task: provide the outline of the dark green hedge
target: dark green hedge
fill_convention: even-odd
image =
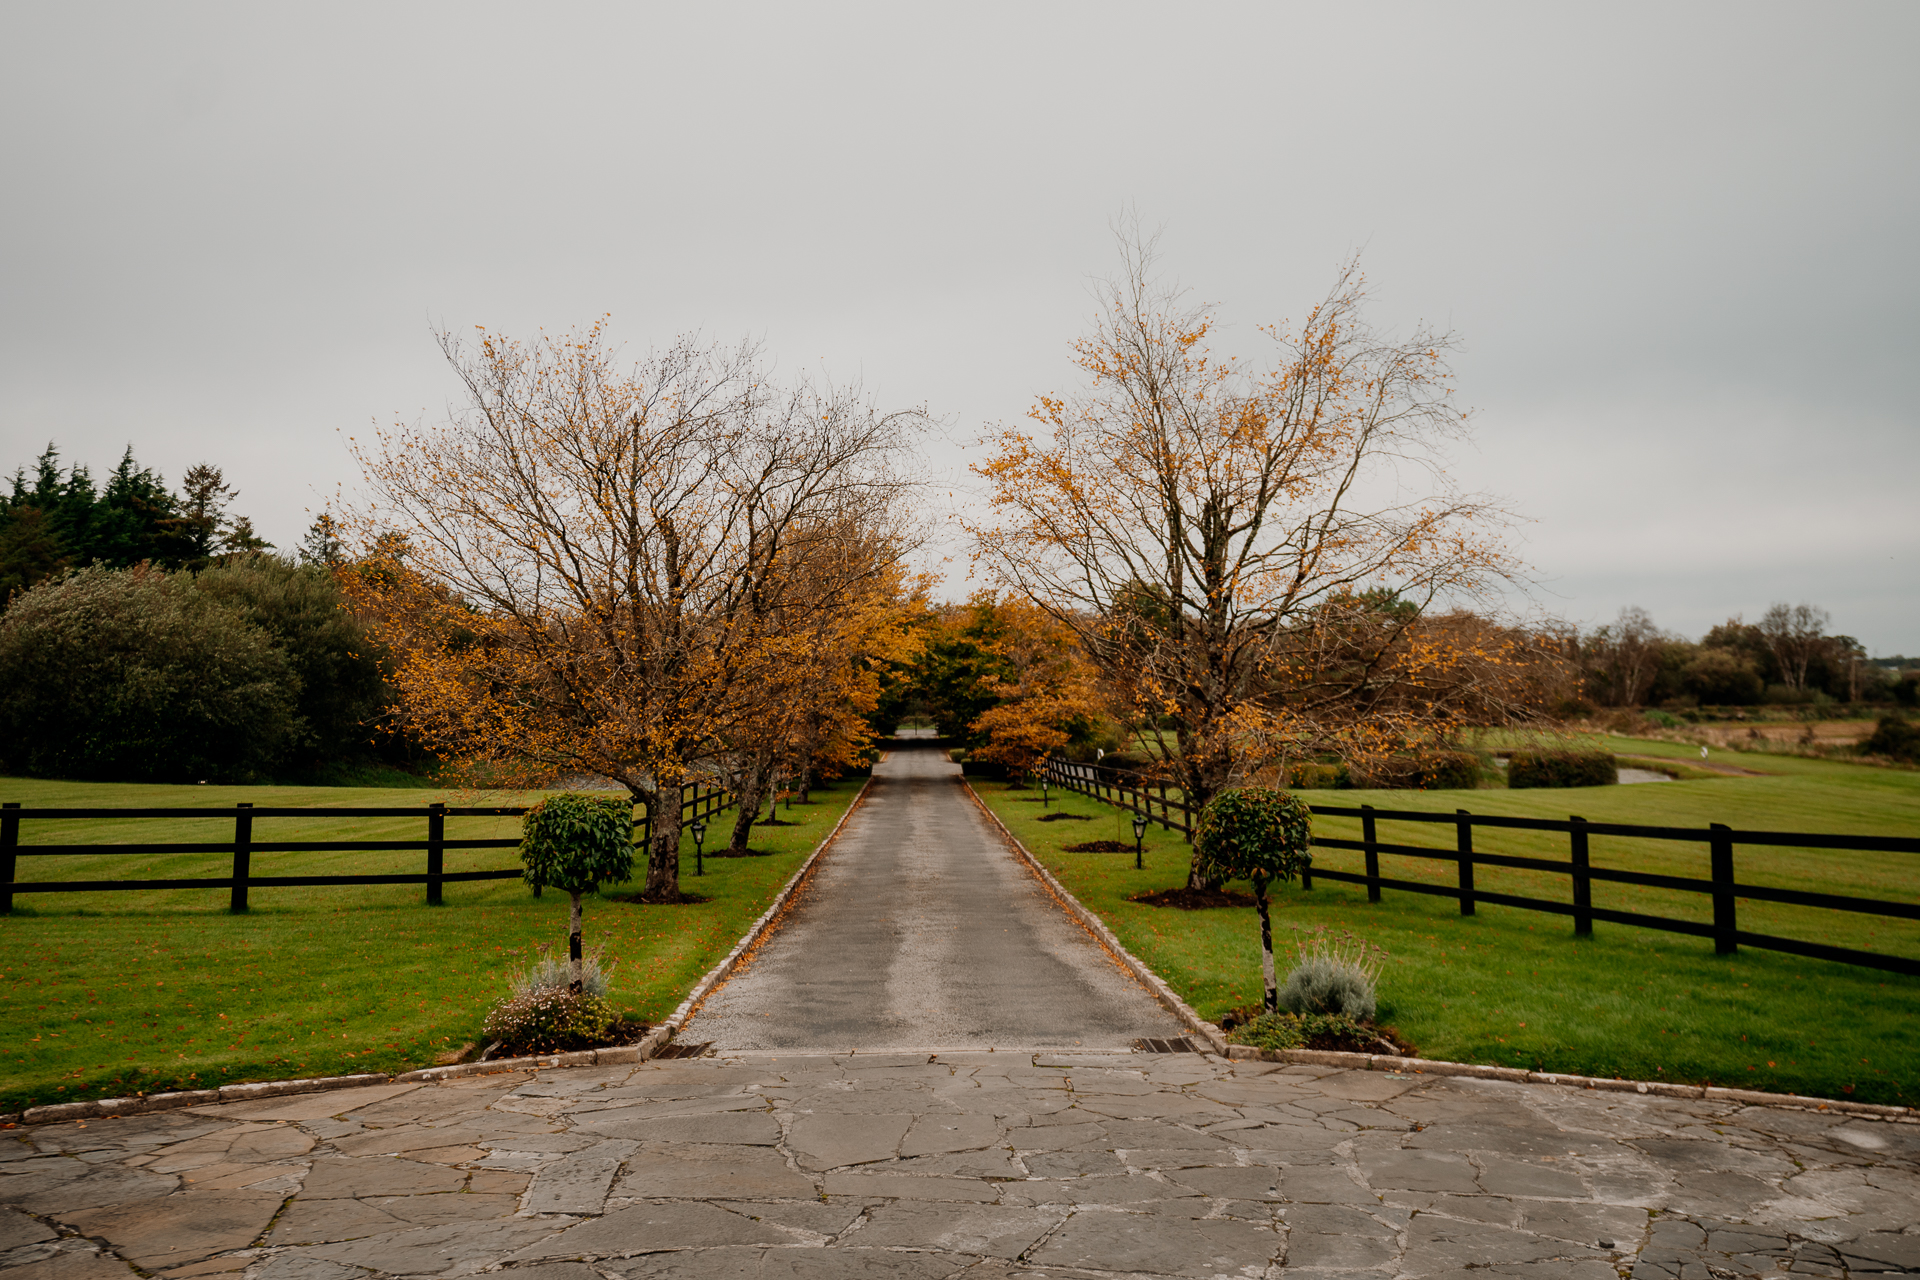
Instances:
[[[1371,763],[1359,770],[1352,770],[1351,786],[1365,788],[1435,790],[1474,789],[1480,780],[1480,762],[1474,754],[1466,752],[1440,751],[1417,756],[1392,757]]]
[[[1610,785],[1618,783],[1618,770],[1614,756],[1609,752],[1534,751],[1513,753],[1508,770],[1509,788],[1559,788]]]

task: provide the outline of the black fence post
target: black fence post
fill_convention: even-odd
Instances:
[[[427,818],[427,884],[426,901],[429,906],[442,904],[443,886],[442,877],[444,872],[445,806],[444,802],[435,802],[428,805]]]
[[[15,879],[20,820],[17,812],[21,807],[20,802],[5,802],[0,808],[0,914],[10,914],[13,903],[13,886]]]
[[[1715,948],[1717,954],[1732,954],[1736,952],[1736,914],[1734,890],[1733,849],[1729,826],[1713,822],[1711,829],[1711,868]]]
[[[1362,824],[1366,875],[1368,882],[1368,901],[1374,903],[1381,902],[1380,873],[1376,821],[1373,805],[1363,805]]]
[[[1592,937],[1591,891],[1588,834],[1585,828],[1586,819],[1579,816],[1570,816],[1570,821],[1574,826],[1570,834],[1570,857],[1573,869],[1572,880],[1574,915],[1574,929],[1576,937]]]
[[[1456,813],[1459,901],[1460,915],[1470,916],[1475,914],[1473,844],[1471,814],[1460,808]]]
[[[234,851],[232,861],[232,881],[230,899],[230,913],[242,913],[248,910],[248,883],[250,872],[250,860],[253,805],[248,801],[236,804]]]

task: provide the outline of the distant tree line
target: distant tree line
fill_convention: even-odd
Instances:
[[[15,470],[10,492],[0,497],[0,602],[67,569],[95,565],[122,569],[145,563],[164,569],[202,569],[221,556],[269,549],[246,516],[230,516],[227,509],[236,495],[218,467],[203,462],[186,470],[179,492],[170,491],[159,474],[137,463],[131,445],[101,484],[83,464],[62,468],[57,448],[51,443],[30,467]]]
[[[1668,705],[1748,706],[1766,703],[1915,703],[1920,674],[1869,660],[1865,648],[1852,636],[1828,633],[1830,614],[1812,605],[1776,603],[1755,623],[1736,617],[1711,629],[1698,642],[1659,629],[1645,609],[1626,607],[1614,623],[1567,635],[1566,644],[1582,677],[1584,701],[1602,707]]]
[[[0,764],[29,774],[125,781],[247,781],[301,774],[318,766],[375,754],[374,724],[388,703],[379,649],[345,601],[336,531],[324,514],[309,533],[298,560],[273,554],[246,517],[228,514],[235,493],[210,463],[190,468],[176,493],[129,450],[101,485],[80,465],[63,468],[51,445],[28,470],[16,471],[0,516]]]

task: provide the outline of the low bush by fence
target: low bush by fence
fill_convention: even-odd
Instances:
[[[1453,814],[1315,804],[1314,815],[1360,820],[1360,839],[1315,835],[1314,848],[1361,852],[1365,873],[1313,867],[1303,881],[1309,891],[1315,879],[1364,885],[1375,903],[1386,889],[1457,899],[1461,915],[1473,915],[1479,902],[1572,917],[1576,936],[1590,936],[1595,921],[1711,938],[1718,953],[1733,953],[1741,945],[1920,976],[1920,959],[1742,930],[1736,916],[1742,899],[1920,922],[1920,904],[1743,883],[1735,879],[1736,846],[1920,854],[1920,838],[1735,830],[1721,823],[1699,828],[1476,815],[1462,809]],[[1054,758],[1042,774],[1047,783],[1144,816],[1191,839],[1193,814],[1182,796],[1164,783],[1142,782],[1136,775]],[[1703,878],[1592,866],[1589,841],[1595,836],[1707,846],[1710,876]],[[1706,895],[1711,901],[1712,923],[1593,905],[1592,891],[1595,881]],[[1474,847],[1476,829],[1565,834],[1567,860],[1485,852]],[[1565,901],[1476,887],[1476,867],[1512,868],[1566,878],[1570,891]],[[1453,827],[1452,848],[1380,840],[1382,821]],[[1453,864],[1452,884],[1383,876],[1382,856]]]
[[[447,883],[519,878],[520,867],[446,871],[447,852],[518,848],[519,838],[449,838],[448,819],[524,816],[526,806],[455,807],[439,804],[405,807],[258,807],[243,803],[229,808],[24,808],[16,803],[0,804],[0,913],[11,912],[16,894],[185,889],[228,889],[230,911],[245,911],[254,888],[400,884],[424,884],[427,904],[440,904]],[[89,880],[18,880],[21,858],[68,856],[218,854],[232,857],[228,876]],[[231,820],[232,839],[209,841],[48,844],[21,844],[21,823],[41,820],[211,819]],[[344,852],[417,852],[426,855],[423,871],[385,874],[323,875],[263,875],[255,873],[254,855]],[[420,819],[424,824],[422,839],[267,841],[256,834],[255,822],[286,818]],[[734,807],[730,791],[688,783],[681,788],[682,825]],[[635,840],[644,846],[651,835],[651,814],[635,818]]]
[[[1514,752],[1509,759],[1507,779],[1511,789],[1544,788],[1569,788],[1617,784],[1619,780],[1617,763],[1611,752],[1548,751]]]

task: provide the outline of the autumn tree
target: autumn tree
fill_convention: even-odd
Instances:
[[[971,600],[972,608],[989,614],[993,622],[986,649],[996,661],[980,683],[980,695],[992,701],[966,728],[979,744],[969,757],[1007,766],[1018,774],[1029,774],[1076,738],[1087,739],[1102,716],[1096,672],[1081,651],[1078,637],[1071,626],[1020,596],[999,597],[988,591]]]
[[[835,541],[849,525],[886,525],[901,487],[889,464],[917,415],[879,413],[852,388],[770,381],[751,346],[728,350],[687,339],[623,368],[596,325],[584,333],[523,343],[482,331],[473,344],[442,336],[443,352],[464,386],[464,402],[439,425],[397,427],[358,449],[373,499],[357,516],[361,539],[385,530],[388,550],[351,577],[392,652],[401,723],[429,747],[504,781],[583,771],[619,781],[652,816],[644,895],[653,901],[678,899],[679,788],[730,738],[748,731],[753,701],[739,692],[773,677],[783,656],[764,620],[838,609],[863,587],[870,566],[847,567]]]
[[[988,484],[991,516],[973,526],[980,558],[1001,584],[1018,590],[1075,631],[1084,650],[1142,722],[1166,728],[1163,766],[1197,809],[1265,763],[1328,750],[1361,757],[1422,736],[1434,718],[1411,681],[1423,663],[1395,662],[1415,638],[1412,624],[1438,603],[1473,598],[1514,568],[1497,536],[1503,513],[1484,499],[1459,492],[1444,470],[1443,447],[1464,433],[1447,366],[1450,336],[1421,330],[1403,342],[1380,336],[1364,320],[1365,282],[1351,262],[1297,330],[1266,329],[1274,354],[1260,366],[1214,357],[1207,344],[1214,316],[1153,279],[1151,246],[1134,238],[1123,245],[1124,271],[1104,287],[1094,331],[1074,345],[1083,387],[1036,403],[1029,426],[1000,429],[978,471]],[[1385,587],[1401,609],[1373,609],[1365,593]],[[1390,702],[1379,695],[1391,684],[1404,695]],[[1190,882],[1207,880],[1196,860]]]

